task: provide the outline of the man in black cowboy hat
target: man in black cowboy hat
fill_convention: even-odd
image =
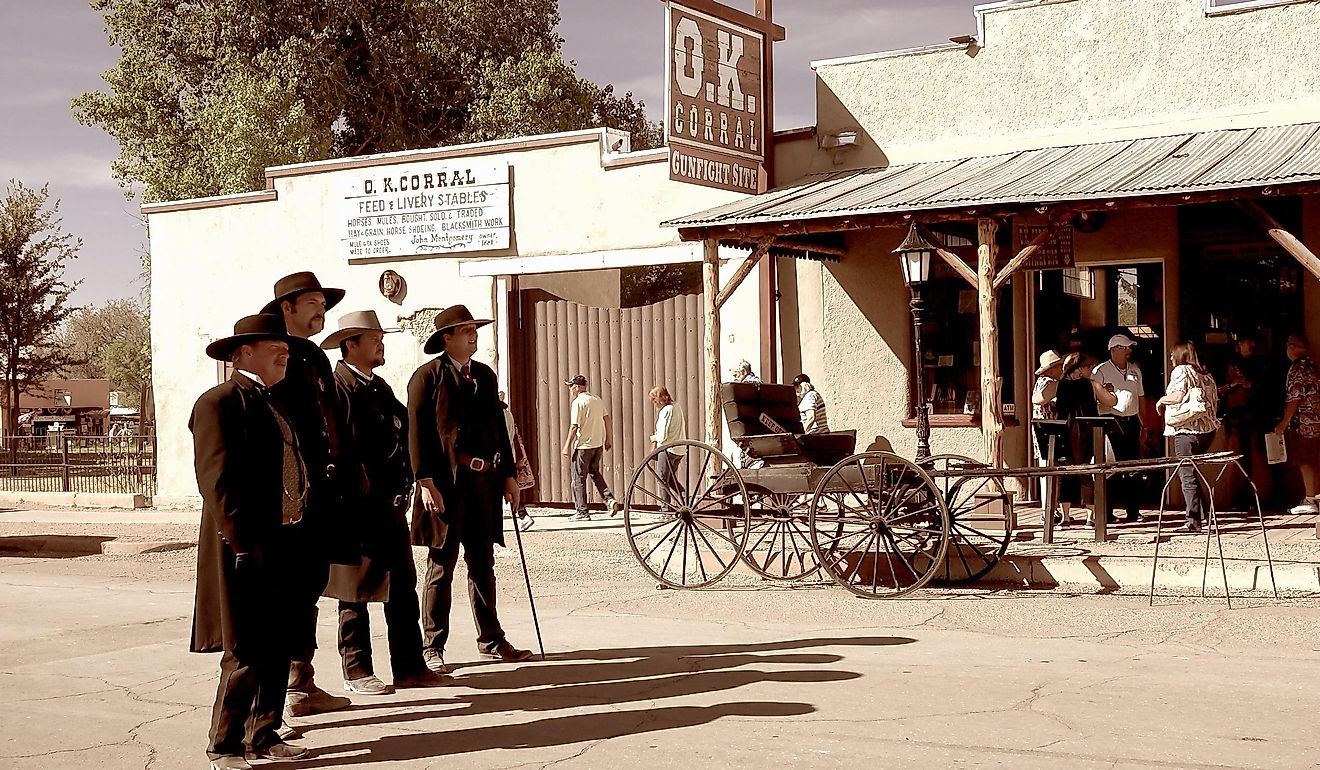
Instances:
[[[347,692],[380,696],[389,690],[374,673],[367,602],[383,600],[394,689],[442,685],[446,680],[429,669],[424,662],[415,571],[405,510],[413,480],[408,448],[407,409],[398,401],[389,385],[374,370],[385,363],[384,330],[374,310],[343,314],[337,330],[320,343],[324,350],[338,349],[342,356],[333,373],[342,401],[348,406],[349,428],[368,480],[369,491],[359,504],[364,531],[361,565],[332,565],[325,595],[339,599],[339,646]]]
[[[356,562],[351,544],[358,533],[348,520],[352,499],[363,484],[363,474],[352,450],[352,435],[347,426],[347,411],[338,394],[328,358],[315,344],[306,341],[323,330],[326,311],[341,302],[345,293],[342,289],[323,287],[313,272],[300,272],[283,277],[274,285],[274,298],[262,311],[281,314],[289,334],[299,340],[291,346],[286,377],[272,393],[287,413],[301,443],[309,474],[308,514],[316,537],[288,608],[295,636],[288,682],[287,717],[298,717],[346,708],[351,702],[348,698],[331,695],[315,685],[312,661],[316,645],[317,600],[327,584],[330,562]]]
[[[449,636],[453,573],[461,543],[468,572],[469,594],[478,631],[477,646],[481,656],[509,661],[530,659],[530,651],[518,649],[506,640],[497,615],[493,543],[504,544],[501,495],[517,510],[518,494],[514,458],[499,399],[496,373],[487,365],[471,360],[477,349],[478,329],[493,322],[474,318],[465,306],[457,305],[443,310],[435,320],[436,330],[425,343],[425,353],[441,355],[416,370],[408,386],[410,455],[419,490],[413,507],[412,543],[429,548],[423,603],[424,655],[431,671],[448,673],[443,654]]]
[[[283,380],[292,339],[278,316],[264,314],[244,318],[234,325],[234,334],[207,346],[208,357],[233,363],[234,371],[228,381],[209,390],[197,400],[189,425],[194,437],[196,475],[203,505],[198,544],[197,584],[191,650],[195,652],[222,652],[220,681],[212,715],[207,752],[212,770],[248,768],[247,758],[295,759],[307,754],[303,748],[282,742],[278,736],[290,661],[288,617],[285,611],[300,562],[296,554],[306,547],[308,524],[302,520],[308,481],[296,434],[281,409],[269,398],[268,389]]]

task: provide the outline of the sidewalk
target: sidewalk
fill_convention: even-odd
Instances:
[[[1156,514],[1150,511],[1142,523],[1109,525],[1109,542],[1093,543],[1093,529],[1078,523],[1056,531],[1054,545],[1042,543],[1040,508],[1019,508],[1016,537],[998,566],[982,581],[987,586],[1012,586],[1031,590],[1076,589],[1104,592],[1143,592],[1150,589],[1156,546]],[[127,555],[195,546],[199,512],[186,510],[41,508],[24,510],[0,508],[0,550],[43,552],[60,551],[77,555],[100,553]],[[1271,592],[1270,572],[1259,521],[1235,515],[1222,515],[1219,539],[1177,532],[1182,514],[1166,512],[1160,539],[1156,592],[1200,592],[1204,575],[1208,595],[1223,596],[1225,570],[1231,593]],[[1316,515],[1267,514],[1265,521],[1277,589],[1290,594],[1320,593],[1320,540],[1315,539]],[[626,554],[622,515],[611,518],[604,511],[594,511],[591,521],[570,521],[571,509],[533,508],[534,527],[522,537],[534,539],[543,532],[575,532],[620,538],[620,552]],[[516,542],[511,523],[506,527],[510,546]],[[1223,570],[1219,557],[1219,541],[1223,550]]]

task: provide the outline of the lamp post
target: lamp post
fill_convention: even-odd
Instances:
[[[915,383],[917,392],[916,415],[917,460],[923,460],[931,455],[929,405],[926,398],[925,375],[925,366],[921,343],[924,308],[922,289],[925,282],[929,280],[931,260],[936,248],[922,237],[914,221],[905,239],[893,252],[899,256],[905,283],[910,290],[910,304],[913,326],[913,340],[915,359]]]

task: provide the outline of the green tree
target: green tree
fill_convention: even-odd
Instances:
[[[66,370],[70,377],[90,379],[110,379],[113,390],[124,391],[130,399],[123,406],[140,406],[145,388],[149,385],[151,370],[150,328],[148,315],[135,301],[117,298],[97,307],[80,308],[73,313],[66,322],[61,342],[62,347],[78,361]]]
[[[78,360],[59,344],[60,328],[75,309],[67,305],[68,298],[77,285],[64,280],[65,262],[76,257],[82,241],[64,232],[58,214],[59,201],[50,201],[48,186],[35,190],[11,179],[5,199],[0,204],[0,375],[0,402],[6,416],[6,433],[12,435],[17,429],[18,397],[46,379],[58,375]]]
[[[141,183],[146,201],[224,194],[260,188],[266,166],[604,125],[634,131],[634,149],[659,144],[658,126],[647,120],[641,103],[578,77],[562,57],[557,0],[271,0],[92,0],[92,7],[104,15],[110,43],[121,49],[120,61],[104,75],[110,91],[83,94],[72,102],[80,122],[105,129],[122,147],[112,171],[125,187]],[[517,107],[514,118],[501,116],[501,108]]]

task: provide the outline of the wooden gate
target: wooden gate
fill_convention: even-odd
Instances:
[[[685,294],[652,305],[624,309],[589,307],[534,290],[518,292],[518,327],[511,365],[514,381],[512,407],[538,480],[530,499],[547,504],[572,504],[570,461],[560,454],[569,425],[569,391],[562,381],[580,373],[589,379],[591,392],[602,398],[613,421],[613,450],[605,454],[603,471],[612,491],[622,502],[632,471],[650,450],[649,436],[654,432],[656,413],[647,396],[653,386],[664,384],[685,413],[688,437],[700,439],[704,419],[701,404],[701,378],[703,370],[701,295]],[[596,492],[589,492],[589,501],[601,502]]]

